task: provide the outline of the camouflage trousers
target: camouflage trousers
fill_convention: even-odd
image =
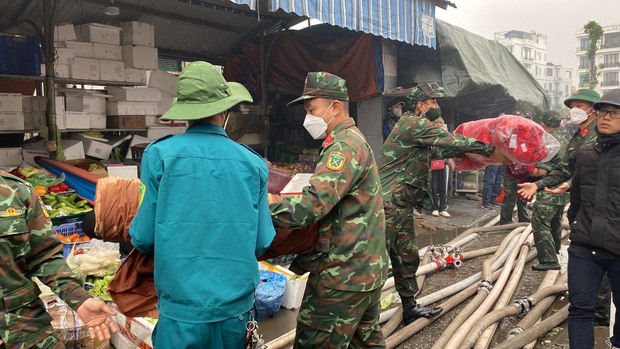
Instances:
[[[309,276],[303,300],[298,316],[294,348],[325,348],[329,349],[344,348],[385,348],[385,343],[379,323],[381,288],[365,292],[337,290],[325,287],[320,280],[320,276]]]
[[[64,349],[66,348],[62,341],[58,338],[57,338],[52,329],[51,324],[49,329],[53,332],[49,334],[49,336],[38,342],[29,348],[40,349]],[[17,346],[13,346],[7,347],[4,343],[0,345],[0,349],[25,348],[22,343]]]
[[[537,249],[539,263],[546,264],[559,264],[557,256],[560,250],[561,245],[562,223],[563,212],[565,205],[553,205],[540,203],[536,201],[533,206],[531,222],[535,245]]]
[[[420,264],[420,259],[414,229],[414,220],[412,212],[412,207],[395,205],[391,203],[385,203],[386,229],[386,243],[392,266],[396,289],[402,298],[414,298],[419,289],[415,275]]]
[[[527,202],[519,198],[517,192],[518,190],[517,181],[504,176],[503,182],[504,194],[504,198],[502,204],[499,224],[508,224],[513,222],[513,212],[516,202],[517,208],[517,212],[518,222],[529,222],[530,218],[527,213],[526,208]]]

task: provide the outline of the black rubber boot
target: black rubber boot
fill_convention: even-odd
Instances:
[[[431,318],[441,313],[443,309],[440,307],[426,307],[421,305],[416,302],[414,298],[402,298],[403,312],[403,322],[407,325],[421,317],[427,318]]]

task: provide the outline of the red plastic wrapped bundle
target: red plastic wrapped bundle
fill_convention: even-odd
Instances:
[[[506,167],[506,174],[508,178],[519,181],[520,182],[524,182],[528,179],[535,168],[535,164],[521,165],[523,164],[511,164]]]
[[[461,124],[453,133],[475,138],[485,143],[492,144],[511,162],[519,164],[533,164],[550,160],[559,150],[559,142],[549,134],[538,124],[521,116],[506,115],[493,119],[483,119]],[[494,159],[475,154],[467,154],[470,160],[462,159],[456,162],[456,169],[460,171],[477,169],[482,168],[489,164],[497,164]]]

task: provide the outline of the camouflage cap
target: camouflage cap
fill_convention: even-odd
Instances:
[[[586,101],[594,104],[600,100],[600,96],[595,90],[588,88],[582,88],[577,90],[569,97],[564,101],[565,105],[570,108],[570,102],[576,100],[582,101]]]
[[[418,102],[426,100],[430,98],[444,98],[444,91],[438,84],[433,82],[434,83],[422,83],[412,88],[407,96],[407,106],[410,110],[414,110]]]
[[[543,123],[549,127],[554,128],[555,128],[559,127],[563,118],[563,117],[558,111],[552,110],[548,110],[543,114],[542,119]]]
[[[303,103],[304,100],[318,98],[334,99],[346,101],[349,101],[348,91],[346,87],[346,81],[338,76],[327,72],[309,72],[306,78],[302,95],[288,104],[289,106]]]

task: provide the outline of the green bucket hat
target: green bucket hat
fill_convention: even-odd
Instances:
[[[577,90],[569,97],[564,101],[565,105],[570,108],[570,102],[575,100],[591,102],[593,104],[600,100],[600,96],[595,90],[588,88],[582,88]]]
[[[543,114],[542,119],[543,123],[548,126],[552,128],[556,128],[560,126],[563,117],[558,111],[552,110],[548,110]]]
[[[244,102],[252,102],[253,100],[250,94],[244,86],[235,82],[227,82],[219,70],[209,63],[201,61],[191,63],[180,73],[177,84],[177,97],[174,101],[172,107],[160,118],[163,120],[196,120],[216,115],[229,109],[239,103]]]
[[[290,106],[300,104],[305,100],[317,98],[335,99],[338,100],[349,101],[348,91],[346,87],[346,81],[338,76],[327,72],[309,72],[306,78],[302,95],[288,104]]]
[[[433,83],[422,83],[418,85],[411,89],[407,96],[407,106],[410,110],[414,111],[418,102],[426,100],[430,98],[437,98],[435,99],[443,98],[445,94],[442,88],[436,83],[432,82]]]

